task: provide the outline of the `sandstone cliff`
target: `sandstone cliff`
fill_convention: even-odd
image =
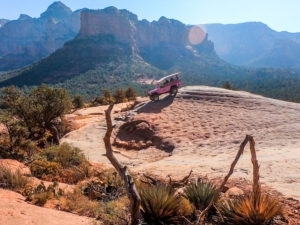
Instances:
[[[78,38],[86,38],[90,36],[105,35],[112,35],[115,39],[118,42],[130,44],[134,53],[142,56],[146,60],[158,67],[161,67],[165,69],[171,66],[170,63],[166,66],[155,63],[172,59],[172,61],[182,60],[183,57],[193,57],[199,55],[202,49],[206,49],[207,52],[214,53],[214,48],[212,42],[207,40],[207,34],[199,27],[185,25],[179,21],[162,17],[157,21],[150,22],[146,20],[138,20],[137,16],[126,10],[119,10],[114,7],[110,7],[100,10],[83,10],[81,14],[81,26]],[[194,41],[195,37],[198,41]]]

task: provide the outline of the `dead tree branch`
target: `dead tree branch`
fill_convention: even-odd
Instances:
[[[259,182],[259,167],[256,155],[255,144],[254,140],[252,136],[250,136],[249,139],[250,145],[251,157],[251,161],[253,165],[253,183],[252,188],[254,199],[253,197],[254,202],[253,205],[256,205],[257,202],[260,197],[261,192],[261,188]]]
[[[111,112],[114,105],[112,103],[105,112],[106,123],[107,125],[107,130],[105,135],[103,139],[105,144],[106,151],[106,155],[107,157],[119,174],[120,176],[124,181],[125,182],[127,195],[130,201],[131,223],[131,225],[136,225],[140,224],[141,215],[140,212],[141,199],[137,190],[133,179],[129,173],[129,172],[126,166],[122,166],[116,158],[113,153],[113,151],[110,140],[112,131],[113,129],[111,117]]]
[[[193,171],[191,169],[189,173],[189,174],[184,177],[180,180],[172,180],[170,175],[169,178],[168,185],[174,188],[176,188],[184,186],[188,183],[190,177]],[[147,181],[141,180],[141,182],[151,185],[155,186],[161,184],[166,183],[165,181],[154,178],[149,175],[143,174],[144,177],[150,181]]]
[[[257,163],[254,145],[254,140],[252,136],[248,135],[246,135],[246,136],[243,142],[242,142],[235,158],[231,165],[230,169],[228,173],[225,177],[222,183],[218,189],[217,190],[208,206],[202,211],[200,215],[198,220],[198,224],[204,216],[212,206],[217,198],[220,194],[223,189],[229,178],[233,173],[235,167],[241,155],[243,154],[244,150],[245,147],[248,142],[250,142],[250,150],[252,155],[254,151],[255,158],[252,157],[252,162],[256,161],[255,162]],[[253,180],[255,176],[257,182],[258,172],[259,171],[256,171],[257,175],[253,176]],[[258,189],[259,191],[259,188],[255,187],[255,189]],[[253,184],[253,188],[254,190],[254,185]],[[254,164],[253,167],[254,169]]]

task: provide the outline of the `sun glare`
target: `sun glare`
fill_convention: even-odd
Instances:
[[[194,26],[190,28],[189,33],[189,42],[194,45],[198,45],[199,44],[204,40],[206,36],[206,32],[202,27],[198,26]]]

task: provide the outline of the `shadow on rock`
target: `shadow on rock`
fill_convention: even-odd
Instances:
[[[156,101],[151,101],[147,102],[147,103],[136,110],[137,113],[159,113],[161,112],[163,108],[167,107],[173,103],[174,99],[177,96],[167,95],[164,97],[160,99],[162,100]]]
[[[124,148],[130,150],[138,150],[145,149],[151,146],[155,146],[156,148],[164,151],[171,154],[175,147],[172,143],[165,141],[160,137],[155,135],[155,131],[147,121],[143,120],[134,120],[129,122],[124,123],[118,130],[113,142],[113,146]]]

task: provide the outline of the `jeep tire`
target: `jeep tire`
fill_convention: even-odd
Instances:
[[[170,95],[174,95],[175,96],[177,94],[178,90],[177,86],[173,86],[170,91]]]
[[[150,96],[150,99],[153,101],[158,101],[159,99],[159,95],[158,94],[154,94]]]

